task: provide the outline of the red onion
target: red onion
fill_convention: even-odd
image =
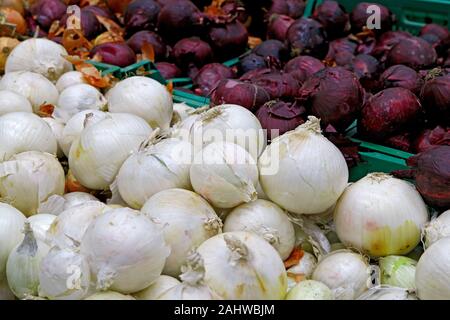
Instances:
[[[127,43],[133,50],[137,54],[142,52],[142,48],[145,43],[152,44],[154,51],[156,60],[161,60],[167,58],[168,52],[167,47],[160,36],[156,32],[149,31],[143,30],[145,31],[140,31],[136,33],[128,39]]]
[[[395,175],[402,178],[415,178],[416,187],[428,205],[429,205],[439,210],[441,209],[444,211],[450,207],[450,146],[437,146],[415,156],[410,158],[407,162],[409,166],[413,168],[412,170],[394,172]]]
[[[328,44],[326,40],[326,34],[322,25],[318,22],[312,19],[302,18],[295,21],[288,30],[287,35],[287,40],[291,47],[291,53],[293,56],[304,55],[311,55],[322,59],[325,56],[328,49]]]
[[[259,69],[266,68],[266,61],[263,57],[253,53],[249,53],[251,54],[247,55],[240,60],[240,67],[243,73],[246,73],[253,70]]]
[[[421,79],[418,73],[413,69],[403,65],[394,65],[385,70],[380,77],[380,84],[383,89],[387,88],[398,87],[404,88],[409,90],[416,94],[419,93],[420,89],[422,85]]]
[[[360,121],[358,121],[359,132],[364,136],[376,141],[381,141],[400,132],[413,128],[421,117],[422,107],[417,97],[409,90],[402,88],[388,88],[369,98],[362,110]]]
[[[221,60],[225,60],[239,55],[244,52],[247,46],[248,40],[248,34],[247,30],[242,23],[236,20],[236,21],[229,23],[216,25],[210,28],[208,35],[210,42],[214,48],[214,52]]]
[[[276,39],[282,41],[286,39],[287,32],[289,28],[295,21],[294,19],[288,16],[284,15],[277,14],[273,14],[269,17],[268,21],[267,32],[267,38],[270,39]]]
[[[307,56],[300,56],[291,60],[286,64],[284,68],[284,72],[291,74],[299,83],[303,83],[305,81],[314,74],[319,71],[325,68],[325,65],[319,60],[313,57]]]
[[[31,6],[30,11],[33,17],[42,28],[48,30],[54,21],[59,20],[65,13],[66,15],[67,8],[66,4],[60,0],[39,0]]]
[[[39,26],[33,18],[29,16],[29,17],[26,18],[27,26],[29,34],[29,36],[33,37],[38,29],[39,28],[39,31],[37,36],[40,38],[48,37],[48,33],[40,27]]]
[[[350,31],[351,25],[350,27],[349,16],[346,12],[344,7],[336,1],[326,0],[314,10],[313,18],[320,22],[324,27],[330,40],[342,36],[346,34]]]
[[[250,16],[249,15],[246,11],[240,0],[225,0],[225,2],[221,4],[221,10],[226,14],[232,16],[236,16],[237,20],[243,24],[247,24],[248,21]]]
[[[124,24],[128,35],[139,31],[144,30],[154,30],[156,26],[158,17],[161,7],[158,3],[153,0],[135,0],[129,4],[126,10],[124,18]]]
[[[91,56],[99,55],[104,63],[114,65],[121,67],[126,67],[136,62],[136,56],[133,50],[129,46],[124,43],[105,43],[97,46],[93,48],[91,52]]]
[[[252,82],[253,80],[254,79],[267,74],[271,73],[273,70],[269,68],[261,68],[259,69],[255,69],[247,72],[241,76],[239,80],[246,82]]]
[[[236,104],[244,107],[250,110],[254,110],[270,100],[269,94],[262,88],[254,84],[242,82],[237,80],[224,79],[219,82],[211,95],[211,101],[214,105],[229,104]]]
[[[165,79],[170,79],[180,77],[182,76],[182,71],[174,64],[166,62],[159,62],[155,64],[157,69]]]
[[[212,63],[206,65],[202,67],[196,76],[193,80],[194,85],[197,87],[195,91],[198,95],[209,96],[211,92],[217,85],[220,80],[225,79],[230,79],[235,77],[235,75],[231,68],[229,68],[219,63]]]
[[[289,53],[287,48],[284,43],[278,40],[267,40],[265,41],[264,41],[253,49],[252,52],[256,54],[265,58],[270,56],[275,58],[279,61],[285,61],[288,59]]]
[[[82,10],[91,12],[95,15],[107,18],[111,20],[115,20],[116,18],[110,10],[106,8],[97,6],[95,5],[88,5],[90,6],[83,7]]]
[[[305,122],[302,116],[306,111],[303,107],[301,107],[295,102],[291,103],[280,101],[269,101],[259,108],[256,115],[260,122],[263,129],[267,130],[267,134],[268,140],[271,140],[277,136],[272,136],[272,130],[279,130],[278,135],[281,135],[296,128]]]
[[[412,35],[406,32],[402,31],[389,31],[382,34],[379,39],[372,53],[375,57],[380,57],[384,60],[393,47],[401,41],[405,39],[412,38]]]
[[[421,29],[420,34],[421,35],[427,35],[429,34],[437,36],[440,40],[445,40],[450,37],[450,33],[448,29],[446,27],[436,24],[427,24]]]
[[[436,52],[429,43],[422,39],[417,37],[411,37],[413,38],[404,39],[402,40],[392,48],[387,57],[387,61],[389,65],[403,64],[416,69],[432,66],[436,62],[437,56]]]
[[[160,33],[164,38],[172,41],[173,43],[180,39],[196,35],[197,36],[201,34],[204,19],[204,15],[199,10],[190,0],[168,0],[166,4],[161,9],[158,19],[158,29]]]
[[[393,18],[392,14],[389,9],[382,5],[375,3],[361,2],[356,5],[353,10],[350,16],[351,24],[353,29],[356,33],[364,30],[367,26],[368,21],[369,17],[373,14],[373,12],[369,12],[367,10],[369,6],[374,5],[378,6],[380,9],[381,18],[380,16],[380,25],[381,29],[373,29],[374,32],[379,33],[383,33],[387,31],[392,29],[393,22]]]
[[[302,0],[272,0],[272,4],[268,12],[269,15],[276,13],[277,14],[283,14],[295,19],[302,17],[305,7],[305,2]]]
[[[446,145],[450,146],[450,127],[445,128],[438,126],[433,129],[427,129],[423,131],[415,141],[415,150],[418,154],[426,151],[436,146],[441,145]]]
[[[353,141],[348,137],[341,133],[339,133],[330,125],[325,128],[324,132],[324,136],[331,142],[340,150],[346,161],[348,167],[351,168],[355,167],[361,161],[361,157],[359,151],[359,146],[360,144]]]
[[[176,64],[183,69],[189,68],[191,65],[195,66],[199,68],[208,63],[212,61],[213,55],[212,49],[208,43],[196,37],[192,37],[190,38],[186,38],[181,40],[176,43],[173,49],[173,54]]]
[[[377,59],[370,55],[360,54],[355,57],[352,62],[350,68],[356,75],[358,77],[361,84],[366,90],[371,91],[375,90],[378,86],[378,80],[380,68],[380,64]]]
[[[84,7],[81,11],[81,25],[83,32],[84,36],[88,39],[92,39],[94,38],[103,32],[104,28],[97,18],[96,15],[92,9],[85,10]],[[68,15],[66,14],[61,18],[60,22],[62,25],[66,25]]]
[[[300,91],[301,100],[303,101],[305,106],[311,110],[312,114],[321,119],[322,123],[325,127],[330,124],[338,130],[343,131],[357,118],[364,100],[364,91],[356,76],[351,72],[341,67],[326,68],[316,73],[304,83]]]
[[[300,88],[299,84],[291,74],[282,72],[274,71],[269,72],[271,73],[262,74],[256,77],[251,80],[252,83],[257,85],[262,88],[270,95],[271,99],[275,99],[282,98],[292,99],[293,97],[298,96],[298,92]]]
[[[385,142],[386,146],[390,147],[407,152],[411,152],[412,150],[411,134],[409,133],[402,133],[395,136],[389,138],[385,140]]]
[[[450,74],[446,74],[448,75],[439,76],[432,79],[426,82],[423,87],[421,91],[421,98],[426,111],[431,117],[438,122],[446,125],[450,123]]]
[[[346,66],[351,64],[358,46],[358,44],[345,37],[345,38],[336,39],[330,42],[329,49],[327,55],[325,59],[331,63],[335,63],[339,66]]]

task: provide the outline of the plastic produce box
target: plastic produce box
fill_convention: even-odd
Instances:
[[[144,60],[123,68],[112,65],[94,61],[86,61],[93,65],[105,75],[112,74],[117,78],[121,80],[134,76],[149,76],[154,79],[160,82],[165,84],[166,80],[162,76],[156,68],[154,63],[148,60]]]
[[[90,60],[89,59],[88,63],[91,64],[96,67],[96,69],[100,71],[103,76],[105,76],[111,74],[115,76],[119,76],[120,72],[120,67],[115,66],[103,63]]]
[[[375,0],[370,2],[378,3],[387,7],[396,15],[396,26],[399,30],[403,30],[415,34],[417,34],[424,25],[428,23],[434,23],[446,26],[450,29],[450,0]],[[315,7],[323,2],[323,0],[308,0],[304,16],[309,17],[313,12]],[[347,12],[351,12],[356,5],[364,1],[346,0],[336,0],[344,6]]]

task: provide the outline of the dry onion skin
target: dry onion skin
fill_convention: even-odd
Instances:
[[[446,237],[450,237],[450,210],[443,213],[438,217],[427,224],[424,228],[423,233],[425,241],[424,244],[425,248],[429,247],[434,243],[439,240]]]
[[[3,73],[5,69],[5,65],[8,57],[13,49],[20,43],[20,41],[14,38],[6,37],[0,37],[0,72]]]
[[[253,233],[243,232],[231,232],[218,235],[205,241],[197,250],[204,262],[205,272],[204,280],[206,285],[222,298],[228,300],[280,300],[284,299],[287,288],[287,277],[284,265],[277,251],[268,243],[263,239]]]
[[[343,192],[347,185],[349,176],[347,164],[341,152],[328,140],[321,134],[320,121],[314,117],[309,117],[309,121],[296,129],[273,140],[261,156],[259,160],[260,182],[265,193],[272,201],[290,212],[297,214],[317,214],[325,211],[334,205]]]
[[[72,64],[63,58],[69,55],[64,47],[50,40],[41,38],[33,38],[24,41],[17,45],[10,54],[6,62],[5,71],[7,73],[19,71],[28,71],[35,72],[42,75],[51,81],[56,82],[63,73],[73,70]]]
[[[339,238],[346,246],[355,248],[374,257],[381,257],[391,255],[405,255],[412,251],[420,242],[422,228],[429,219],[427,208],[422,198],[413,185],[407,182],[382,173],[372,173],[348,187],[337,203],[334,214],[334,219],[337,233]]]

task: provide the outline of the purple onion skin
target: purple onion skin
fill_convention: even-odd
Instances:
[[[267,32],[267,38],[270,39],[274,39],[278,40],[283,41],[286,39],[287,32],[289,28],[295,21],[294,19],[285,15],[273,14],[269,17],[268,21]]]
[[[28,33],[30,37],[34,37],[35,34],[38,29],[38,25],[36,21],[31,17],[30,16],[26,18],[26,20],[28,29]],[[46,31],[39,27],[38,38],[44,38],[48,37],[48,33]]]
[[[406,32],[402,31],[389,31],[382,34],[380,37],[371,54],[379,58],[383,61],[385,60],[387,55],[395,45],[397,45],[401,40],[412,38],[412,35]]]
[[[386,146],[400,150],[407,152],[412,152],[412,148],[413,148],[412,144],[411,135],[408,131],[407,133],[402,133],[387,139],[385,141]]]
[[[292,56],[309,55],[316,57],[320,59],[324,57],[328,50],[328,43],[326,39],[326,33],[322,25],[318,22],[312,19],[302,18],[295,21],[288,30],[287,35],[287,40],[290,44]]]
[[[267,137],[269,141],[276,137],[271,135],[273,130],[278,130],[278,136],[295,129],[306,121],[301,116],[307,111],[302,107],[298,106],[296,102],[293,103],[280,101],[269,101],[258,109],[255,113],[260,122],[263,129],[267,130]]]
[[[361,2],[355,7],[350,15],[350,19],[353,31],[356,33],[360,32],[367,26],[368,18],[374,13],[367,13],[368,6],[375,5],[380,8],[381,19],[380,24],[381,29],[373,29],[374,33],[381,34],[392,29],[393,21],[394,23],[392,14],[387,7],[376,3]]]
[[[361,117],[358,123],[358,131],[365,137],[375,141],[382,141],[401,132],[412,131],[417,125],[422,118],[423,109],[417,97],[409,90],[402,88],[389,88],[378,93],[367,100],[362,110]]]
[[[136,62],[136,56],[133,50],[129,46],[124,43],[105,43],[97,46],[93,48],[91,52],[91,56],[95,56],[97,54],[101,56],[103,63],[109,64],[121,67],[126,67]]]
[[[65,3],[60,0],[39,0],[30,7],[30,12],[39,25],[46,30],[48,30],[54,21],[61,19],[67,11],[67,7]]]
[[[424,86],[422,88],[420,96],[426,111],[429,117],[435,122],[439,124],[446,125],[450,125],[450,74],[446,74],[448,75],[439,76],[425,82]]]
[[[193,36],[198,36],[203,34],[204,29],[203,24],[204,20],[204,16],[197,7],[190,0],[167,0],[167,3],[162,7],[158,16],[158,20],[157,24],[158,32],[166,40],[168,40],[172,45],[181,39]]]
[[[251,82],[256,85],[264,89],[270,95],[271,99],[277,99],[282,98],[291,99],[298,96],[298,92],[300,88],[299,84],[296,80],[291,74],[273,71],[267,74],[263,74],[252,79]]]
[[[244,107],[252,111],[255,110],[270,100],[269,94],[262,88],[254,84],[242,82],[237,80],[224,79],[220,81],[212,92],[211,97],[211,101],[213,105],[230,104],[236,104]]]
[[[127,40],[127,44],[131,47],[136,54],[142,53],[142,48],[145,43],[152,44],[154,51],[156,60],[162,60],[168,57],[168,51],[167,47],[160,36],[156,32],[149,31],[143,30],[145,31],[140,31],[136,33]]]
[[[313,18],[321,23],[324,27],[329,39],[333,39],[344,36],[349,33],[351,27],[349,20],[349,16],[346,12],[344,7],[336,1],[332,1],[326,0],[320,5],[316,9],[313,14]]]
[[[302,0],[273,0],[270,8],[268,12],[269,15],[274,14],[282,14],[290,17],[294,19],[298,19],[299,18],[303,15],[305,7],[305,2]]]
[[[420,34],[421,36],[426,35],[433,35],[437,37],[441,40],[445,40],[449,38],[450,34],[449,30],[445,27],[437,24],[427,24],[421,29]]]
[[[235,77],[235,74],[232,69],[227,67],[222,64],[218,63],[212,63],[204,66],[200,69],[196,76],[193,80],[194,85],[198,88],[194,89],[196,93],[203,96],[209,96],[213,90],[221,80],[226,79],[231,79]]]
[[[446,145],[450,146],[450,127],[444,128],[440,126],[435,127],[437,128],[431,129],[427,129],[422,132],[416,140],[414,145],[416,153],[421,153],[431,149],[432,148],[439,145]]]
[[[125,13],[124,20],[126,32],[130,35],[142,30],[154,30],[156,26],[158,17],[161,7],[158,3],[152,0],[135,0],[129,4]]]
[[[199,68],[208,63],[212,62],[213,58],[213,53],[212,49],[208,43],[196,37],[192,37],[190,38],[186,38],[181,40],[175,44],[172,54],[177,65],[181,68],[186,70],[192,65]]]
[[[267,40],[265,41],[264,41],[253,49],[252,51],[255,55],[256,54],[265,58],[270,56],[276,58],[277,60],[282,62],[287,60],[289,56],[289,52],[288,49],[284,43],[278,40]]]
[[[272,73],[273,70],[269,68],[259,68],[261,69],[257,69],[251,70],[243,74],[239,79],[240,80],[246,82],[251,82],[255,79],[262,76]]]
[[[401,41],[396,45],[392,48],[387,57],[387,63],[390,65],[403,64],[410,67],[414,69],[419,69],[429,67],[435,64],[437,59],[437,55],[435,50],[429,43],[422,39],[417,37],[412,37],[414,38],[405,39]]]
[[[107,18],[111,20],[116,20],[116,18],[112,12],[109,9],[93,5],[88,6],[84,7],[83,6],[82,10],[91,12],[95,15]]]
[[[284,72],[291,74],[299,83],[303,83],[310,77],[317,72],[325,68],[325,65],[319,60],[313,57],[307,56],[300,56],[291,60],[286,64],[284,68]]]
[[[218,59],[223,60],[238,56],[245,51],[248,41],[248,34],[247,30],[243,24],[238,21],[234,21],[234,22],[223,25],[219,25],[211,27],[208,34],[209,41],[213,46],[215,55]]]
[[[242,58],[240,62],[240,68],[243,73],[246,73],[253,70],[261,69],[266,68],[266,61],[263,57],[253,53],[250,53],[250,54]]]
[[[305,106],[311,110],[311,113],[321,119],[324,127],[331,125],[339,131],[344,131],[359,115],[364,99],[365,93],[355,74],[341,67],[328,67],[316,73],[305,82],[300,90],[300,100]]]
[[[378,83],[379,73],[381,69],[381,66],[378,60],[372,56],[363,54],[356,56],[352,63],[350,68],[357,76],[362,86],[368,91],[372,92],[378,89]]]
[[[421,78],[417,72],[413,69],[403,65],[395,65],[390,67],[383,72],[380,77],[380,85],[382,89],[398,87],[404,88],[409,90],[416,94],[419,93],[423,83],[422,84]]]
[[[174,64],[166,62],[157,62],[156,65],[157,70],[158,70],[165,79],[169,79],[181,77],[182,75],[182,71]]]

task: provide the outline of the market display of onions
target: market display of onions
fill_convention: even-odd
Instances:
[[[404,32],[405,13],[411,21],[421,4],[417,2],[407,11],[393,3],[289,0],[82,0],[1,0],[0,5],[1,30],[0,45],[0,300],[290,300],[297,306],[296,300],[450,300],[450,31],[435,12],[431,23],[423,24],[418,20]],[[420,12],[427,22],[430,14],[424,6]]]

